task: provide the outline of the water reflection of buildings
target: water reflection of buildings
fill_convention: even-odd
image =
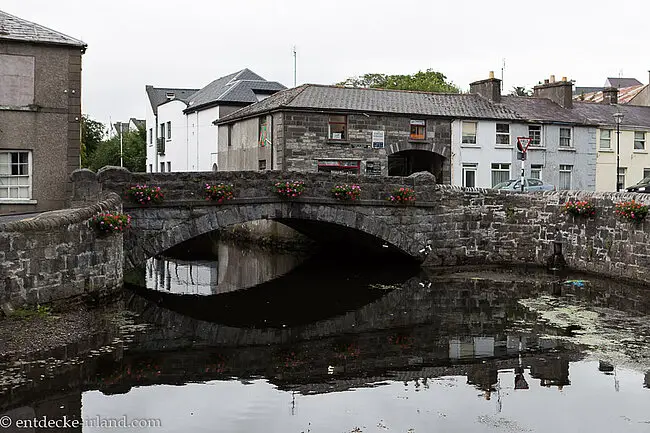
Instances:
[[[215,261],[186,261],[174,259],[160,258],[150,258],[146,264],[146,288],[153,290],[164,291],[179,294],[212,295],[218,281],[218,263]]]
[[[650,371],[648,371],[645,375],[645,384],[646,388],[650,388]]]

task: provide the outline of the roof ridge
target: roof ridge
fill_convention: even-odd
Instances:
[[[309,83],[305,83],[305,85],[317,87],[337,88],[348,89],[355,89],[369,91],[385,91],[389,92],[412,93],[424,94],[441,95],[464,95],[476,96],[476,94],[468,93],[435,92],[416,90],[390,89],[385,88],[367,87],[358,87],[337,85],[317,84]]]

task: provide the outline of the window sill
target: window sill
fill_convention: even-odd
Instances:
[[[34,205],[38,203],[37,200],[29,199],[7,199],[4,198],[0,199],[0,204],[10,204],[29,205]]]
[[[559,152],[560,151],[575,152],[576,152],[576,149],[573,147],[563,147],[562,146],[558,147]]]
[[[602,153],[614,153],[616,152],[612,149],[608,149],[607,148],[603,149],[599,149],[599,152]]]
[[[336,144],[343,145],[350,145],[350,142],[346,140],[337,140],[329,139],[325,142],[327,142],[327,144],[331,144],[336,145]]]
[[[476,144],[461,144],[461,148],[481,148],[481,146]]]
[[[512,148],[512,146],[510,145],[506,145],[500,144],[502,145],[497,144],[496,146],[495,144],[495,149],[506,149],[511,150]]]
[[[644,150],[634,150],[633,153],[636,154],[648,154],[648,151]]]
[[[39,110],[39,107],[35,105],[21,106],[6,106],[0,105],[0,111],[18,111],[35,112]]]
[[[546,147],[544,146],[529,146],[528,150],[546,150]]]

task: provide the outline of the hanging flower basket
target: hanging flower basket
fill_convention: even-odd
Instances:
[[[595,216],[596,212],[595,206],[591,202],[585,201],[567,201],[563,207],[563,211],[568,214],[575,216],[584,217],[588,217]]]
[[[637,222],[644,220],[648,213],[648,206],[637,202],[633,200],[616,203],[615,208],[615,213],[620,217],[625,220]]]
[[[348,185],[350,184],[343,184],[339,185],[335,185],[331,191],[334,197],[339,200],[356,200],[360,196],[361,192],[361,187],[356,184]]]
[[[281,181],[274,183],[273,189],[276,194],[283,198],[297,198],[303,193],[305,189],[304,182],[300,181],[291,180],[289,181]]]
[[[206,184],[204,189],[205,193],[205,199],[215,201],[218,203],[222,203],[227,200],[231,200],[234,196],[233,184],[226,184],[220,183],[214,185]]]
[[[113,233],[119,233],[131,227],[130,223],[132,218],[130,215],[121,213],[113,213],[108,212],[104,213],[101,213],[92,217],[89,221],[90,226],[97,232],[102,235],[107,235]]]
[[[400,204],[411,204],[415,202],[416,198],[415,191],[411,188],[406,187],[402,187],[398,189],[395,189],[387,199],[389,201],[393,203]]]
[[[163,201],[164,197],[160,187],[156,186],[149,186],[145,184],[142,185],[138,184],[132,186],[125,191],[124,197],[130,201],[138,204],[145,205],[153,203],[159,203]]]

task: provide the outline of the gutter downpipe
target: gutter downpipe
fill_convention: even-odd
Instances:
[[[274,122],[274,118],[273,114],[270,114],[271,120],[270,124],[271,130],[271,136],[270,157],[270,169],[274,171],[274,164],[273,166],[274,160],[273,154],[274,150],[274,139],[275,141],[274,132],[274,127],[273,129]]]

